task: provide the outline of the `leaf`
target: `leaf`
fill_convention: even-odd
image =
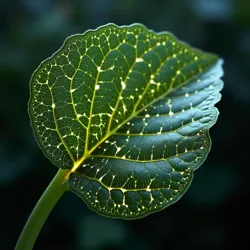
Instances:
[[[178,40],[169,32],[156,33],[139,24],[119,27],[113,24],[109,24],[94,30],[90,30],[85,33],[72,36],[67,39],[60,50],[42,63],[34,73],[31,80],[31,97],[29,103],[29,111],[32,125],[37,141],[44,153],[54,164],[63,169],[69,169],[67,178],[70,190],[82,198],[90,208],[103,215],[127,219],[138,218],[162,209],[177,201],[189,187],[195,170],[203,163],[210,149],[211,143],[208,130],[216,121],[218,112],[214,105],[220,98],[219,92],[222,88],[222,81],[219,79],[222,75],[221,61],[217,56],[197,50]]]

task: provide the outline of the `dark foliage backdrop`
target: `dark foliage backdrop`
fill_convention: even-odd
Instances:
[[[108,219],[100,216],[89,210],[79,198],[71,193],[65,194],[50,215],[38,239],[34,249],[80,250],[141,249],[145,250],[160,249],[205,249],[247,249],[243,246],[249,245],[248,225],[249,221],[249,208],[246,204],[250,193],[249,177],[250,105],[250,2],[246,0],[158,0],[151,1],[141,0],[134,1],[100,0],[64,0],[60,1],[44,0],[0,0],[0,74],[1,78],[0,103],[1,125],[0,134],[0,249],[6,250],[13,249],[26,220],[37,201],[57,170],[42,153],[35,142],[29,122],[27,111],[27,103],[29,96],[29,78],[40,62],[57,50],[67,36],[76,33],[82,33],[86,30],[111,22],[121,25],[139,22],[156,31],[168,30],[175,34],[178,38],[204,50],[214,52],[224,58],[225,82],[222,101],[216,106],[220,109],[219,121],[211,130],[213,145],[208,158],[202,167],[197,171],[191,187],[181,200],[163,211],[135,221],[127,221]]]

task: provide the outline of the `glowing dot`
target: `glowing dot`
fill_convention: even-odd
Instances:
[[[77,89],[71,89],[70,92],[72,93]]]
[[[195,55],[194,60],[197,61],[198,59],[197,55],[196,57]]]
[[[77,114],[77,117],[80,118],[81,116],[81,114]]]
[[[125,82],[122,81],[121,84],[123,90],[124,88],[125,90],[126,86]]]
[[[142,62],[143,61],[142,58],[136,58],[136,62]]]
[[[169,116],[175,115],[174,114],[171,110],[169,113]]]
[[[55,104],[53,102],[52,106],[53,110],[55,108]]]
[[[190,95],[187,93],[186,92],[185,97],[188,97]]]
[[[146,119],[147,118],[151,116],[148,114],[145,115]]]
[[[178,75],[182,73],[178,70],[176,73]]]
[[[95,87],[95,90],[99,90],[100,88],[99,84],[98,86],[97,84]]]

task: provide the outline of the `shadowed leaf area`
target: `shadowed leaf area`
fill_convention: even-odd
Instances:
[[[139,24],[119,27],[113,24],[108,25],[69,37],[59,51],[42,63],[34,73],[31,80],[31,96],[29,104],[29,110],[32,126],[38,143],[46,156],[58,167],[69,170],[68,177],[69,188],[84,200],[89,207],[102,215],[127,219],[139,218],[162,209],[177,201],[189,187],[195,170],[203,163],[210,149],[211,143],[208,130],[216,121],[218,112],[214,105],[220,98],[219,92],[222,88],[222,74],[221,61],[217,56],[197,50],[178,40],[169,32],[156,33]]]

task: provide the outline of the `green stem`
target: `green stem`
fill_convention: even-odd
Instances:
[[[16,246],[14,250],[32,250],[33,247],[40,231],[51,211],[62,195],[67,189],[67,182],[63,179],[68,172],[68,170],[63,170],[59,169],[57,173],[41,197],[32,212],[20,236]]]

